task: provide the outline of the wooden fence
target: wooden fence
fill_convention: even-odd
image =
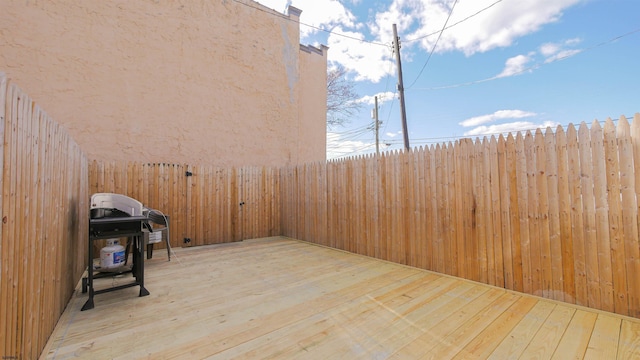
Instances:
[[[556,129],[473,141],[468,139],[402,153],[395,153],[281,169],[282,229],[284,235],[362,254],[536,295],[640,318],[640,248],[638,236],[638,196],[640,192],[640,115],[636,115],[632,127],[623,116],[616,126],[610,119],[602,126],[599,122]]]
[[[0,73],[0,137],[4,142],[0,154],[2,174],[0,178],[2,221],[0,236],[0,354],[3,359],[34,359],[38,357],[72,294],[76,284],[86,266],[86,238],[88,222],[88,164],[81,150],[63,129],[49,118],[27,95]]]
[[[95,162],[90,163],[89,178],[91,193],[108,192],[123,194],[141,201],[147,207],[159,210],[169,216],[171,246],[189,246],[222,243],[262,237],[281,235],[279,200],[280,193],[278,169],[265,167],[221,168],[209,166],[199,166],[168,164],[127,163],[129,164]]]
[[[277,169],[263,168],[230,169],[161,164],[90,164],[90,192],[114,192],[126,194],[170,215],[172,246],[204,245],[280,234],[362,254],[536,295],[604,310],[640,317],[640,257],[638,237],[638,196],[640,186],[640,145],[640,114],[631,125],[622,117],[617,126],[611,121],[569,127],[474,141],[467,139],[417,150]]]

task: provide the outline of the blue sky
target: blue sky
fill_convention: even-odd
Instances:
[[[329,46],[329,66],[344,65],[364,105],[361,111],[344,126],[330,129],[327,135],[327,155],[329,159],[375,152],[375,134],[369,130],[373,96],[379,95],[381,128],[380,133],[381,151],[403,148],[395,62],[391,48],[393,23],[397,24],[400,40],[409,138],[411,147],[451,141],[461,137],[477,137],[527,129],[617,118],[621,115],[630,116],[640,111],[640,0],[373,0],[258,0],[265,6],[284,13],[288,3],[302,10],[301,43],[314,45],[323,44]]]

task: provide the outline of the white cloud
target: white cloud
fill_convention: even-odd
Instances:
[[[546,58],[543,62],[548,63],[564,59],[575,55],[583,51],[579,49],[572,49],[568,48],[576,45],[580,43],[582,39],[576,38],[567,40],[562,43],[547,43],[543,44],[540,48],[540,53]]]
[[[437,45],[436,52],[455,51],[461,51],[467,55],[471,55],[477,52],[484,52],[499,47],[505,47],[511,45],[518,38],[537,31],[544,25],[558,20],[566,8],[576,4],[583,0],[533,0],[503,1],[496,4],[474,16],[473,15],[496,2],[495,0],[477,0],[475,1],[459,1],[453,10],[448,26],[461,22],[444,31]],[[441,30],[454,2],[443,0],[395,0],[391,8],[399,8],[403,14],[415,14],[409,24],[418,28],[406,37],[410,39],[424,37],[420,42],[421,46],[426,49],[431,49],[438,36],[429,34],[437,33]]]
[[[582,42],[582,39],[578,38],[574,38],[572,39],[566,40],[565,43],[568,46],[573,46],[578,44]]]
[[[519,122],[514,122],[488,126],[480,126],[473,129],[464,133],[464,136],[473,136],[494,135],[510,133],[530,130],[534,130],[538,128],[557,127],[560,123],[547,121],[541,124],[536,124],[532,122],[524,121],[517,121]]]
[[[546,43],[540,46],[540,53],[547,57],[552,56],[562,51],[565,47],[569,47],[574,46],[580,43],[581,39],[577,38],[573,38],[560,43]]]
[[[575,49],[573,50],[565,50],[561,51],[554,55],[545,59],[545,63],[548,63],[556,61],[565,59],[575,55],[583,51],[579,49]]]
[[[521,131],[532,130],[539,128],[556,127],[560,123],[547,121],[539,124],[529,121],[514,121],[500,124],[490,125],[483,125],[486,124],[507,119],[519,119],[536,116],[536,113],[519,110],[500,110],[490,114],[474,117],[467,119],[459,123],[462,127],[475,127],[464,133],[464,136],[476,136],[502,134]]]
[[[328,45],[330,49],[328,56],[328,61],[338,63],[345,67],[347,70],[356,74],[355,81],[367,80],[374,82],[378,82],[387,75],[393,75],[395,72],[395,66],[389,49],[381,46],[364,42],[359,42],[352,39],[332,34],[328,37]],[[363,33],[347,31],[339,26],[335,30],[339,33],[359,39],[364,39]]]
[[[470,127],[477,126],[488,123],[493,122],[504,119],[516,119],[535,116],[536,113],[519,110],[500,110],[491,114],[474,117],[464,120],[458,124],[464,127]]]
[[[356,22],[356,17],[346,7],[336,0],[331,1],[325,0],[300,0],[293,2],[293,6],[300,8],[302,11],[300,22],[309,25],[330,30],[337,26],[342,26],[356,29],[362,26]],[[320,31],[312,27],[300,25],[301,35],[301,39]]]
[[[375,105],[375,98],[377,95],[378,99],[378,105],[380,106],[386,102],[391,101],[394,99],[395,93],[391,92],[382,92],[377,94],[369,96],[369,95],[364,96],[356,101],[356,102],[370,105]]]
[[[369,23],[368,26],[371,32],[379,42],[392,45],[393,39],[393,35],[392,31],[393,23],[397,25],[399,35],[407,32],[407,30],[416,22],[416,14],[411,11],[411,7],[406,6],[405,1],[396,1],[398,0],[392,2],[387,11],[383,12],[379,12],[375,14],[375,21]],[[413,1],[417,7],[422,1]],[[401,40],[406,40],[402,35]]]
[[[507,77],[523,73],[523,72],[527,71],[527,64],[532,61],[531,55],[520,55],[507,59],[505,67],[501,73],[496,76],[496,78],[500,78]]]
[[[572,49],[566,48],[579,44],[582,40],[578,38],[573,38],[560,43],[546,43],[540,46],[537,52],[533,51],[526,55],[517,55],[506,60],[505,67],[502,72],[494,77],[493,79],[507,77],[517,75],[528,71],[532,71],[534,67],[539,67],[539,64],[533,65],[528,65],[534,61],[538,54],[544,57],[543,63],[548,63],[568,58],[581,52],[583,50],[577,49]]]
[[[554,43],[547,43],[540,46],[540,53],[545,56],[551,56],[559,51],[560,47],[558,44]]]
[[[398,131],[394,133],[387,132],[385,135],[389,137],[394,138],[394,137],[402,135],[402,131]]]

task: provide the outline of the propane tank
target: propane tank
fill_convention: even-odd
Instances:
[[[120,245],[118,239],[107,239],[107,246],[103,247],[100,252],[101,268],[115,268],[123,265],[125,261],[125,251],[124,247]]]

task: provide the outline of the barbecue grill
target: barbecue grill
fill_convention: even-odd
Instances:
[[[144,287],[143,230],[153,231],[150,225],[148,216],[149,210],[140,202],[124,195],[111,193],[96,193],[91,196],[90,208],[88,256],[88,277],[83,279],[83,292],[89,292],[89,298],[81,309],[85,311],[94,307],[93,299],[94,295],[106,292],[113,291],[134,286],[140,286],[139,296],[145,296],[150,294]],[[125,267],[112,270],[108,273],[94,273],[93,262],[94,255],[93,246],[93,240],[128,237],[127,249],[133,244],[133,259],[131,268]],[[94,278],[118,275],[130,272],[134,275],[134,282],[100,290],[95,290],[93,284]]]

